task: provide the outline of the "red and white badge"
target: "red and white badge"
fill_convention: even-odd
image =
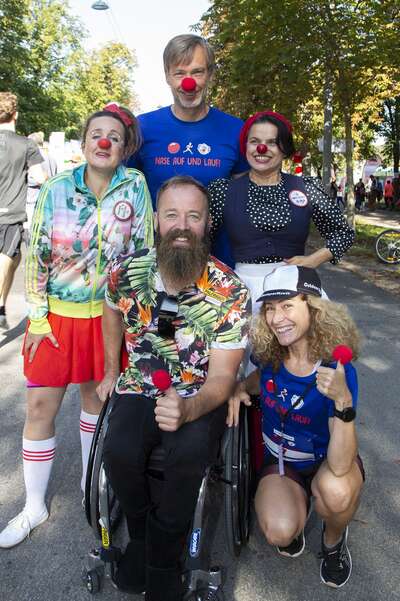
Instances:
[[[127,221],[132,218],[133,213],[133,209],[132,205],[128,202],[123,200],[124,201],[120,201],[115,204],[113,212],[116,218],[121,221]]]
[[[298,207],[303,207],[307,206],[308,202],[307,196],[301,191],[299,190],[292,190],[289,194],[289,198],[292,203],[293,204]]]

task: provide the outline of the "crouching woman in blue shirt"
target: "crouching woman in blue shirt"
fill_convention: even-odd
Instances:
[[[355,422],[357,398],[357,374],[349,359],[357,355],[358,337],[356,327],[344,306],[329,301],[322,289],[318,273],[312,268],[292,265],[280,267],[264,279],[264,292],[258,300],[262,302],[260,313],[254,323],[252,334],[253,355],[259,367],[237,386],[229,408],[228,425],[237,424],[240,401],[250,405],[250,394],[259,394],[262,410],[262,434],[264,450],[264,460],[255,500],[258,522],[267,540],[282,556],[297,557],[303,552],[305,545],[304,529],[312,495],[315,500],[314,509],[322,517],[322,556],[320,574],[322,582],[331,587],[340,588],[349,580],[352,568],[351,556],[347,545],[348,526],[357,508],[364,479],[363,463],[358,455]]]

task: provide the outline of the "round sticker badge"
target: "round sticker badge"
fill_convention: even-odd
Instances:
[[[124,201],[120,201],[115,204],[113,212],[116,218],[120,221],[127,221],[132,218],[133,213],[133,209],[132,205],[128,202],[123,200]]]
[[[293,204],[298,207],[303,207],[307,206],[308,202],[307,196],[301,191],[299,190],[292,190],[289,194],[289,198],[292,203]]]

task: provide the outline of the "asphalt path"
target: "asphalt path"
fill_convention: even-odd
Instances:
[[[349,599],[353,601],[375,601],[400,600],[399,552],[400,514],[400,454],[399,443],[400,405],[399,400],[400,338],[399,299],[362,280],[341,268],[328,265],[322,271],[325,288],[333,299],[347,303],[364,337],[363,353],[357,363],[360,385],[359,409],[357,419],[361,454],[366,467],[367,481],[359,510],[350,527],[349,541],[353,560],[353,576],[344,589],[336,591],[322,585],[319,578],[320,520],[313,514],[306,529],[306,552],[296,560],[281,557],[265,543],[257,527],[253,524],[249,543],[239,558],[234,560],[228,556],[222,521],[219,528],[212,562],[224,567],[226,601],[319,601]],[[50,519],[34,531],[29,539],[13,549],[0,551],[0,601],[86,601],[91,598],[81,583],[81,571],[87,553],[94,544],[94,537],[85,520],[81,505],[80,483],[79,400],[76,387],[70,387],[57,420],[57,453],[48,494]],[[20,510],[23,502],[21,450],[25,390],[20,352],[24,324],[25,306],[22,293],[23,271],[21,266],[10,300],[9,320],[11,328],[6,336],[0,336],[0,528]],[[101,601],[141,599],[119,593],[107,582],[97,598]]]

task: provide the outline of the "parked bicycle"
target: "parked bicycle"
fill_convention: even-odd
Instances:
[[[375,240],[375,249],[377,257],[383,262],[387,264],[396,264],[400,263],[400,230],[392,229],[387,229],[380,233]]]

